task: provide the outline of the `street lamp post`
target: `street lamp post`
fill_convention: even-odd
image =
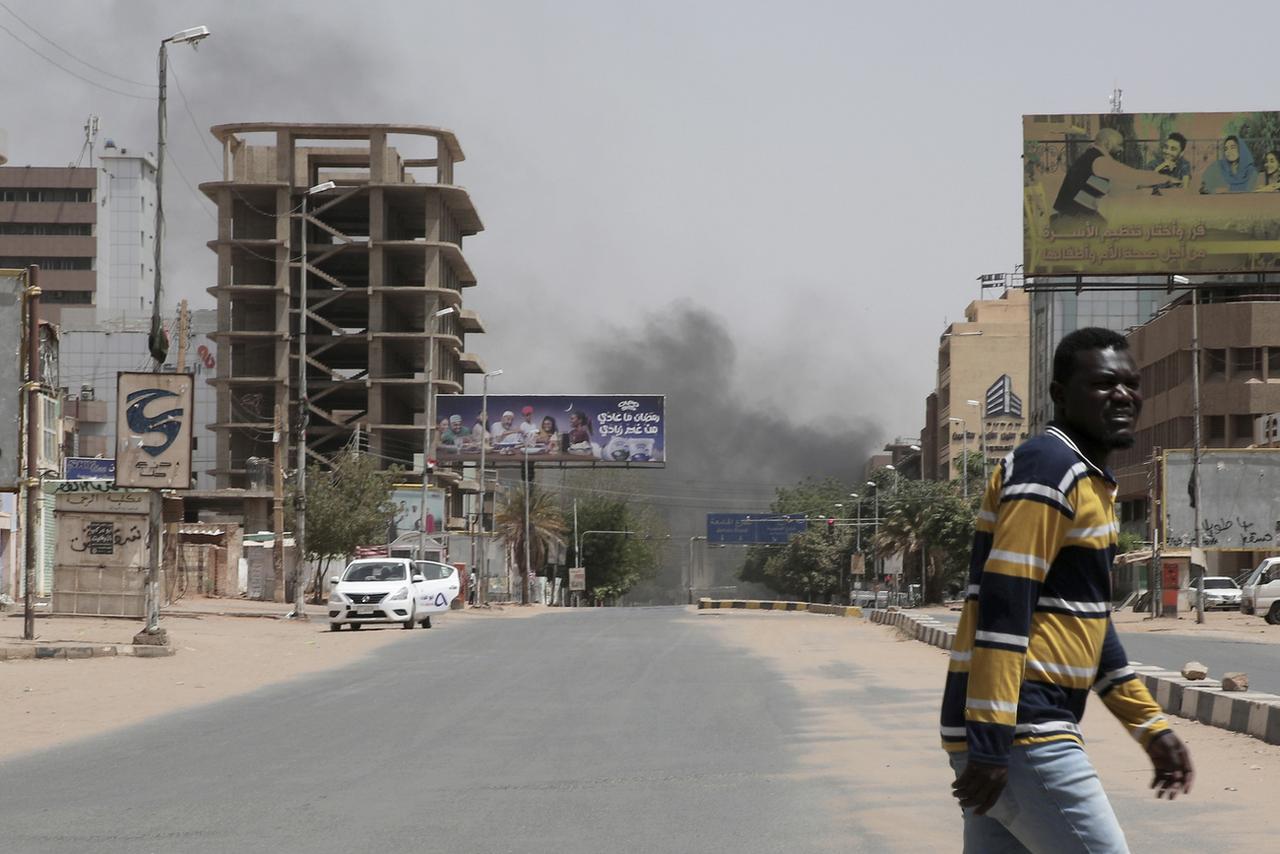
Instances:
[[[867,481],[866,484],[868,488],[875,490],[873,510],[874,514],[873,543],[875,547],[875,558],[873,562],[873,568],[877,582],[880,576],[880,549],[877,540],[880,515],[879,512],[879,491],[878,484],[874,481]]]
[[[487,391],[489,379],[499,376],[504,372],[501,368],[485,374],[482,381],[482,400],[481,417],[484,430],[481,438],[479,468],[479,514],[478,518],[481,537],[481,570],[477,594],[477,604],[484,604],[487,600],[485,582],[487,577],[488,545],[484,538],[484,525],[486,494],[485,489],[485,453],[489,438],[487,419]]]
[[[155,370],[159,371],[166,355],[167,347],[164,343],[161,315],[163,226],[163,175],[167,129],[166,97],[167,93],[167,48],[169,44],[190,44],[194,49],[201,40],[211,35],[209,29],[203,25],[181,31],[161,40],[158,57],[158,79],[156,190],[155,215],[153,309],[148,343],[151,354],[156,363]]]
[[[698,540],[706,541],[708,536],[702,535],[690,537],[689,546],[689,563],[688,563],[686,584],[688,601],[690,605],[694,604],[693,591],[694,544]]]
[[[298,433],[296,451],[295,536],[296,549],[294,579],[295,595],[293,619],[306,620],[304,595],[305,525],[306,503],[306,448],[309,411],[307,357],[308,276],[307,233],[307,205],[311,195],[334,189],[337,185],[332,180],[310,187],[302,196],[301,206],[300,244],[301,250],[300,261],[298,363]]]
[[[949,422],[960,424],[962,429],[962,466],[963,488],[963,494],[966,501],[968,500],[968,477],[967,454],[967,427],[965,419],[953,416],[948,418]]]
[[[420,528],[418,542],[418,560],[425,560],[426,522],[430,467],[428,461],[433,448],[433,440],[435,424],[434,363],[436,321],[440,318],[455,312],[455,307],[447,307],[428,316],[427,321],[428,347],[426,357],[424,412],[425,427],[423,443],[422,484],[419,518]]]

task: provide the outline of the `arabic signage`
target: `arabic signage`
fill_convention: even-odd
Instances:
[[[0,489],[13,490],[18,488],[20,475],[21,422],[23,365],[22,350],[24,322],[23,281],[18,270],[0,271]]]
[[[1199,467],[1200,545],[1206,551],[1275,551],[1280,540],[1280,449],[1238,449],[1234,450],[1201,450]],[[1188,450],[1165,451],[1164,470],[1165,546],[1169,548],[1194,546],[1195,512],[1192,502],[1192,452]]]
[[[460,460],[478,460],[483,443],[488,465],[520,465],[523,461],[654,467],[665,466],[665,397],[655,395],[488,395],[488,399],[488,418],[481,415],[481,395],[449,395],[436,398],[437,418],[435,457],[442,464]]]
[[[1280,259],[1280,112],[1194,113],[1035,115],[1023,116],[1024,226],[1024,269],[1029,276],[1234,273],[1275,269]]]
[[[808,526],[804,514],[779,515],[775,514],[742,514],[720,513],[707,515],[707,542],[711,544],[786,544],[792,535],[803,533]]]
[[[189,374],[120,372],[118,376],[116,404],[116,455],[117,467],[115,481],[118,486],[173,489],[189,489],[191,484],[193,397],[193,377]]]
[[[115,475],[115,459],[110,459],[79,457],[67,457],[64,462],[64,477],[68,480],[97,479],[110,480],[114,481]]]

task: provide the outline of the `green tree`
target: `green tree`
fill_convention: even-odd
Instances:
[[[635,506],[623,496],[589,493],[578,498],[578,526],[582,555],[577,555],[572,544],[569,550],[569,563],[586,569],[586,598],[610,604],[644,580],[654,577],[659,567],[660,541],[664,540],[666,532],[659,518],[645,508]],[[598,533],[587,535],[587,531],[608,532],[633,532],[632,534]],[[566,525],[572,527],[572,516],[567,516]]]
[[[947,587],[964,584],[973,537],[975,512],[972,492],[970,501],[964,501],[959,483],[945,481],[903,480],[881,503],[882,518],[873,544],[883,553],[902,553],[907,583],[914,583],[913,568],[918,572],[923,557],[926,568],[926,581],[922,595],[925,601],[940,601]]]
[[[528,549],[530,564],[535,574],[544,575],[549,551],[555,546],[563,544],[566,527],[565,520],[552,494],[531,485],[528,492]],[[494,520],[494,530],[512,550],[521,575],[522,604],[529,604],[530,598],[529,584],[530,566],[525,566],[526,552],[526,490],[521,486],[513,486],[504,490]]]
[[[396,510],[391,498],[391,488],[399,471],[398,466],[380,471],[376,457],[344,449],[334,460],[329,470],[313,464],[307,468],[305,559],[319,564],[310,584],[314,602],[324,601],[323,579],[333,558],[345,559],[356,551],[357,547],[385,541],[389,522]]]

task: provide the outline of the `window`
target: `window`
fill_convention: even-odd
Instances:
[[[1232,377],[1244,379],[1251,378],[1260,378],[1262,374],[1262,348],[1231,348]]]
[[[1270,378],[1276,379],[1280,379],[1280,347],[1267,347],[1268,361],[1268,374]]]
[[[1205,357],[1205,377],[1208,378],[1216,377],[1220,378],[1225,375],[1226,365],[1226,353],[1225,349],[1208,349],[1204,351]]]
[[[1233,415],[1231,419],[1233,428],[1233,440],[1238,443],[1240,442],[1251,443],[1254,436],[1254,430],[1255,424],[1253,416],[1245,414]]]
[[[58,403],[56,399],[40,395],[40,402],[41,417],[40,422],[40,453],[44,464],[48,466],[56,466],[59,458],[59,444],[60,421],[58,414]]]
[[[93,259],[85,257],[78,258],[74,257],[44,258],[0,257],[0,268],[23,268],[30,265],[35,265],[44,270],[91,270]]]
[[[1206,445],[1213,446],[1221,446],[1225,438],[1225,416],[1221,415],[1210,415],[1205,418],[1203,427],[1204,431],[1203,441]]]
[[[92,190],[87,188],[0,188],[0,202],[77,202],[84,203],[92,201]]]
[[[0,235],[7,236],[92,236],[91,225],[87,223],[30,223],[0,222]]]
[[[92,291],[42,290],[41,301],[47,304],[74,305],[92,305]]]

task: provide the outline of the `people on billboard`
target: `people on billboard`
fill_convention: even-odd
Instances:
[[[439,437],[439,444],[445,447],[460,448],[470,436],[469,432],[463,430],[461,415],[454,415],[447,419],[441,419],[438,425]]]
[[[471,438],[468,448],[477,451],[482,447],[489,447],[489,439],[485,424],[487,412],[480,412],[475,419],[471,431]]]
[[[555,418],[551,416],[544,416],[537,432],[532,438],[531,446],[543,453],[558,453],[560,449],[560,436]]]
[[[581,455],[589,455],[593,453],[591,438],[591,423],[585,412],[579,410],[571,414],[569,428],[567,453]]]
[[[1092,145],[1072,163],[1067,172],[1054,203],[1051,221],[1055,226],[1067,225],[1072,222],[1105,224],[1105,218],[1099,211],[1099,204],[1115,189],[1128,190],[1176,186],[1170,176],[1152,171],[1133,169],[1116,159],[1123,153],[1124,137],[1117,129],[1103,127],[1097,134]]]
[[[1176,179],[1185,187],[1189,181],[1191,170],[1190,164],[1184,156],[1187,144],[1186,136],[1177,132],[1172,132],[1166,137],[1161,150],[1161,158],[1148,166],[1150,170]]]
[[[492,424],[490,432],[493,447],[499,451],[510,451],[523,443],[523,436],[519,428],[515,423],[515,413],[510,410],[505,410],[502,415],[500,420]]]
[[[1203,174],[1200,192],[1205,194],[1247,192],[1254,190],[1260,181],[1257,169],[1253,162],[1253,156],[1248,146],[1242,144],[1237,136],[1231,135],[1225,138],[1222,145],[1223,156],[1208,167]]]
[[[534,439],[538,432],[539,428],[533,421],[534,410],[532,406],[527,405],[522,408],[521,412],[523,420],[518,427],[522,437],[522,444],[529,446],[534,444]]]
[[[1280,190],[1280,152],[1274,149],[1267,152],[1263,160],[1263,169],[1260,182],[1254,191],[1262,192],[1274,192]]]

